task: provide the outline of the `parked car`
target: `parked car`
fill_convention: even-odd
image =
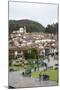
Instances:
[[[9,72],[15,71],[13,68],[11,68],[10,67]]]
[[[43,74],[43,80],[49,80],[49,75]]]
[[[44,75],[39,75],[39,80],[49,80],[49,75],[43,74]]]

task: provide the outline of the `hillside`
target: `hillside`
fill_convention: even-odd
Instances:
[[[25,20],[27,19],[23,20],[9,20],[9,35],[13,30],[17,30],[21,27],[26,26],[27,32],[44,32],[44,28],[40,23],[30,20]]]

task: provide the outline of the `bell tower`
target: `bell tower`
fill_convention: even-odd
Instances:
[[[24,33],[26,33],[26,26],[24,26]]]

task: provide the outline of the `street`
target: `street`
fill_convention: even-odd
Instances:
[[[46,81],[39,81],[39,78],[35,78],[27,77],[23,77],[20,73],[20,71],[17,71],[13,72],[9,72],[9,78],[8,85],[16,88],[28,87],[32,87],[43,86],[54,86],[58,84],[54,81],[48,81],[50,80]]]

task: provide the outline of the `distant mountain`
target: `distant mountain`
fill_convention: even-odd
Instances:
[[[22,20],[9,20],[9,34],[12,33],[13,30],[17,30],[21,27],[26,26],[26,31],[29,32],[44,32],[45,29],[44,26],[39,23],[35,21],[24,19]]]

